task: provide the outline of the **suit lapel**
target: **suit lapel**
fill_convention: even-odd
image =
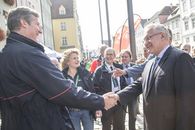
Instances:
[[[152,88],[155,84],[155,80],[161,70],[161,69],[168,57],[168,55],[169,55],[172,48],[173,47],[169,47],[166,51],[161,59],[158,64],[155,70],[154,69],[154,73],[150,76],[150,72],[148,73],[147,80],[148,80],[146,85],[148,85],[144,88],[146,89],[145,93],[146,91],[146,98],[150,93]],[[152,63],[150,66],[150,70],[152,65]]]
[[[157,77],[162,67],[166,61],[172,49],[172,47],[169,47],[164,54],[159,63],[154,74],[154,77]]]
[[[150,86],[150,82],[151,76],[150,76],[152,65],[154,59],[150,60],[152,61],[149,61],[145,69],[146,69],[147,72],[145,72],[144,79],[145,79],[143,83],[144,83],[143,86],[144,93],[142,93],[146,96],[144,97],[147,97],[149,88]]]

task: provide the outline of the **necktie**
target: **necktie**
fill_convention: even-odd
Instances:
[[[150,71],[148,77],[148,84],[146,88],[145,86],[145,95],[149,95],[148,94],[151,87],[151,84],[153,80],[154,76],[153,76],[157,66],[158,60],[161,58],[157,57],[156,57],[153,62],[151,66]]]
[[[157,66],[157,64],[160,58],[159,57],[155,57],[155,60],[154,60],[151,70],[152,68],[152,72],[153,74]]]
[[[155,57],[155,58],[151,66],[149,74],[149,80],[150,82],[152,78],[157,66],[158,61],[160,58],[159,57]]]
[[[111,72],[113,69],[113,67],[111,65],[110,68]]]
[[[112,87],[116,88],[119,87],[118,82],[118,81],[115,77],[111,76],[112,81],[114,86]],[[112,72],[113,68],[113,67],[111,66],[110,68]]]
[[[128,66],[130,65],[125,65],[126,68],[130,67]]]

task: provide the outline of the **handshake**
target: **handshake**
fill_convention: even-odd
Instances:
[[[109,93],[105,93],[103,96],[104,100],[104,104],[105,104],[104,108],[107,110],[115,106],[116,104],[117,106],[117,101],[119,101],[119,96],[113,92],[107,92]]]

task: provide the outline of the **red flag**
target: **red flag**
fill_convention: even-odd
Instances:
[[[129,39],[130,41],[129,36],[129,29],[127,21],[126,21],[124,25],[123,26],[119,28],[115,34],[114,38],[113,47],[115,50],[117,54],[122,50],[125,49],[130,48]],[[134,23],[134,27],[135,31],[136,31],[138,27],[141,22],[141,17],[138,17]]]

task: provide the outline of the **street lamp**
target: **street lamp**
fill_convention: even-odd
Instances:
[[[107,0],[105,0],[106,13],[107,25],[108,41],[108,46],[111,47],[111,43],[110,32],[109,17],[108,4]]]
[[[103,37],[102,24],[101,11],[101,7],[100,0],[98,0],[99,16],[100,26],[101,40],[102,45],[103,43]]]
[[[129,31],[129,36],[130,40],[129,38],[131,44],[130,45],[130,49],[132,53],[133,62],[134,60],[135,62],[137,58],[136,53],[136,46],[135,35],[134,24],[133,11],[132,0],[127,0],[127,5],[128,17]]]

